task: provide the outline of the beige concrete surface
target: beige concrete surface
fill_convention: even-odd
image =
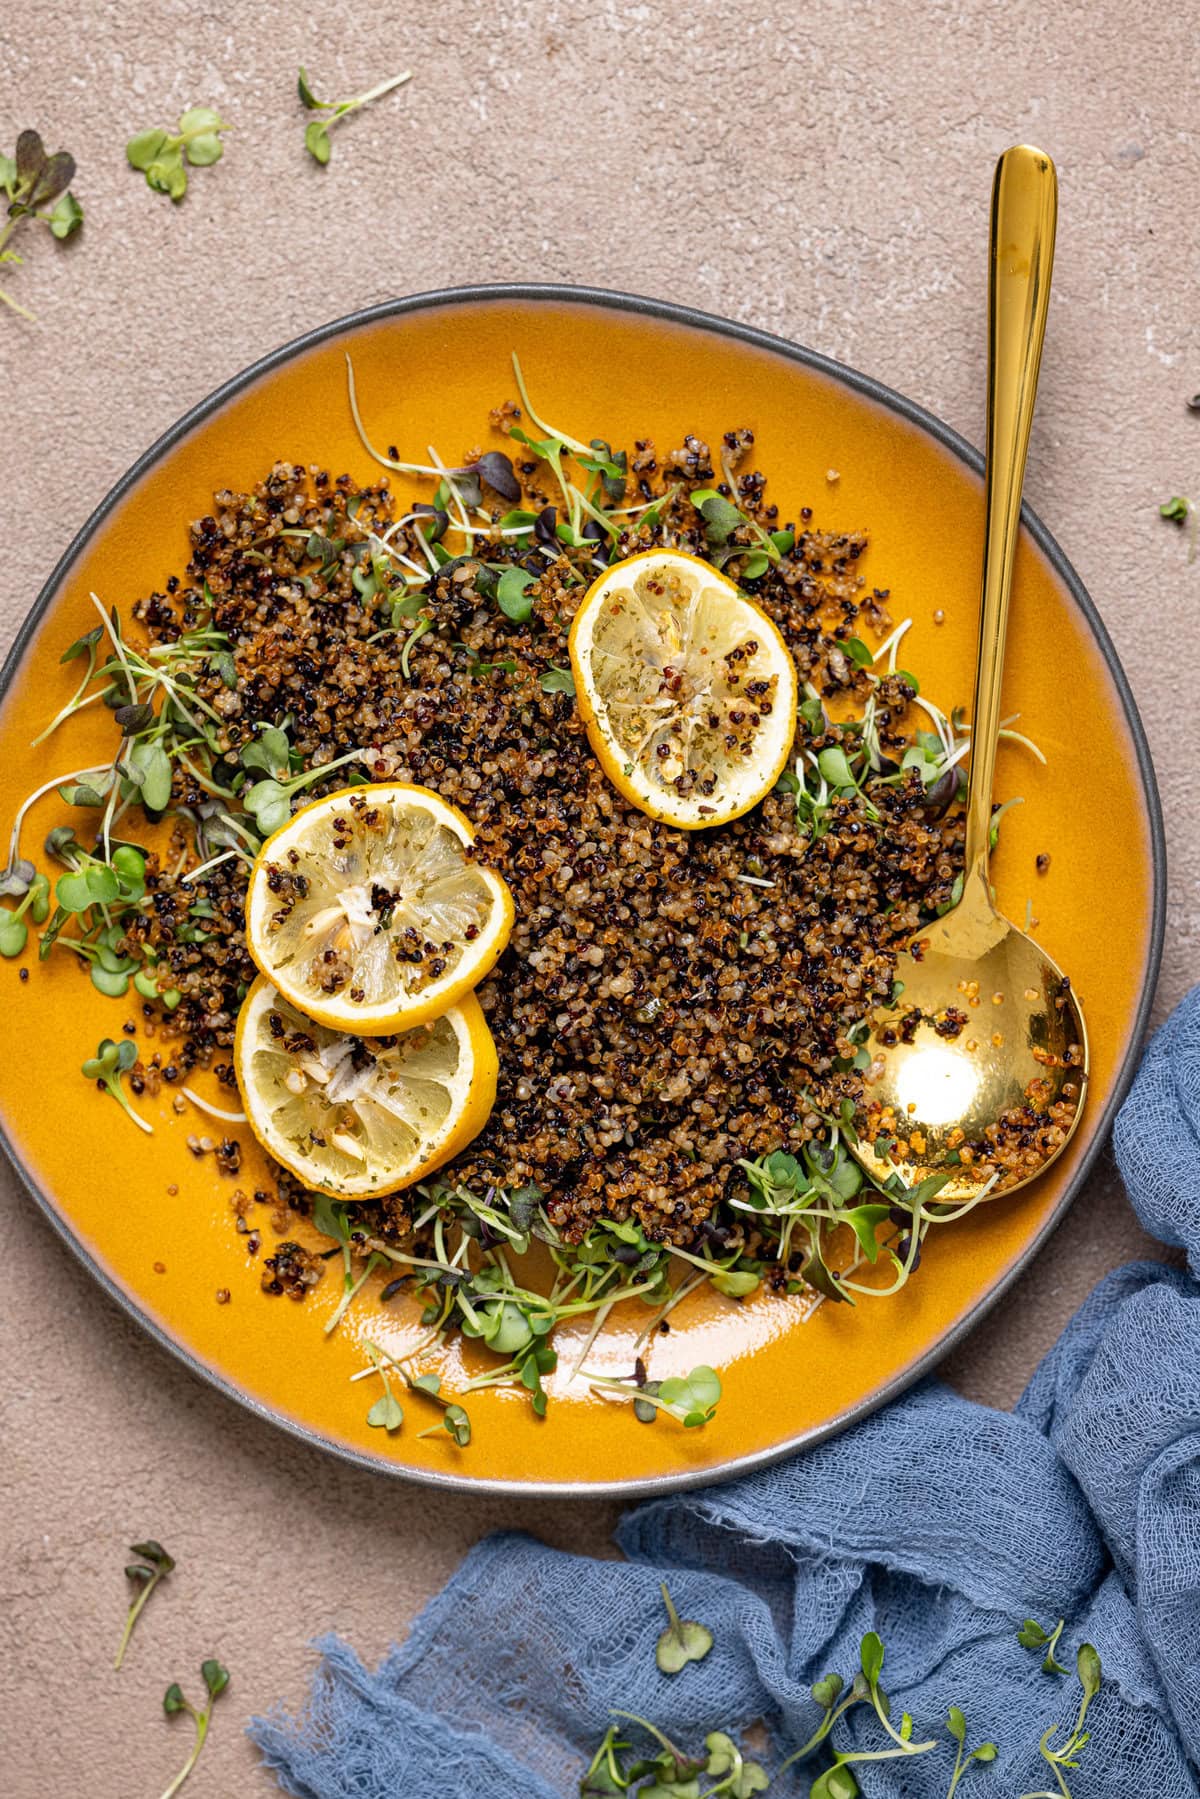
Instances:
[[[1127,668],[1151,738],[1165,805],[1173,884],[1158,1017],[1195,978],[1200,927],[1197,684],[1200,567],[1154,509],[1160,497],[1200,489],[1200,420],[1183,403],[1200,386],[1195,9],[1133,10],[1125,0],[974,0],[667,5],[658,0],[497,0],[479,5],[216,6],[195,0],[117,7],[91,0],[14,0],[0,24],[0,137],[32,123],[76,153],[87,227],[65,250],[43,240],[3,283],[41,314],[37,326],[0,317],[0,623],[7,641],[70,535],[145,444],[217,383],[278,342],[360,304],[453,281],[533,278],[598,283],[686,301],[790,335],[893,383],[978,441],[982,429],[984,236],[991,163],[1007,142],[1032,137],[1058,158],[1063,196],[1056,286],[1027,492],[1089,584]],[[376,1655],[484,1530],[523,1524],[575,1548],[603,1552],[615,1509],[439,1497],[352,1472],[259,1424],[185,1374],[105,1301],[6,1176],[0,1223],[3,1450],[0,1454],[0,1789],[11,1799],[153,1799],[183,1752],[157,1709],[163,1684],[218,1652],[234,1674],[189,1796],[212,1799],[270,1790],[239,1733],[252,1709],[304,1689],[312,1633],[334,1625]],[[1036,1360],[1099,1274],[1146,1247],[1107,1167],[1036,1267],[953,1360],[950,1375],[971,1396],[1010,1404]],[[198,102],[217,104],[237,128],[224,159],[175,210],[122,165],[124,137]],[[304,156],[293,79],[302,59],[321,88],[349,94],[406,65],[417,71],[411,87],[345,126],[325,173]],[[108,1669],[124,1606],[123,1544],[151,1531],[180,1561],[170,1592],[155,1597],[122,1675]]]

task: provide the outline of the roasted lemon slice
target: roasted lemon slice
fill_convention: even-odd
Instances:
[[[479,1003],[472,993],[437,1019],[401,1035],[371,1038],[332,1031],[301,1014],[265,977],[257,979],[241,1009],[235,1039],[235,1068],[249,1124],[266,1151],[308,1187],[342,1199],[365,1199],[409,1186],[458,1153],[480,1132],[495,1100],[498,1064],[495,1046]]]
[[[797,678],[792,658],[775,624],[730,581],[700,559],[676,551],[652,550],[617,563],[593,584],[574,619],[569,648],[579,708],[592,746],[608,777],[624,796],[652,817],[687,830],[725,823],[747,812],[772,789],[789,758],[796,724]]]
[[[412,785],[382,784],[346,789],[303,808],[262,847],[251,874],[246,903],[246,943],[258,967],[301,1012],[335,1030],[377,1035],[409,1030],[446,1010],[486,975],[507,943],[513,920],[513,899],[502,877],[472,860],[473,830],[464,816],[428,789]]]

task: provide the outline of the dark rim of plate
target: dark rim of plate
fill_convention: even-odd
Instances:
[[[367,1470],[445,1489],[542,1497],[640,1497],[715,1484],[769,1466],[846,1429],[927,1375],[998,1302],[1060,1224],[1105,1144],[1114,1116],[1131,1082],[1150,1014],[1163,946],[1166,890],[1166,849],[1158,788],[1144,730],[1126,677],[1097,609],[1057,542],[1026,504],[1021,522],[1083,616],[1100,649],[1120,699],[1137,762],[1152,843],[1153,891],[1150,945],[1129,1043],[1104,1112],[1090,1121],[1090,1142],[1054,1209],[1010,1266],[972,1310],[894,1379],[818,1427],[714,1467],[681,1470],[643,1479],[569,1482],[499,1480],[407,1466],[357,1450],[267,1406],[192,1353],[150,1317],[89,1252],[0,1128],[0,1146],[52,1226],[109,1296],[155,1340],[194,1373],[245,1408],[302,1441]],[[440,289],[358,310],[296,338],[251,365],[197,404],[153,444],[115,485],[63,553],[22,626],[0,672],[0,702],[17,675],[30,639],[96,528],[147,473],[194,428],[249,385],[312,348],[363,326],[441,307],[506,302],[596,307],[670,322],[773,353],[823,375],[918,427],[978,475],[984,470],[982,454],[936,416],[877,381],[823,355],[772,334],[682,305],[597,288],[520,282]]]

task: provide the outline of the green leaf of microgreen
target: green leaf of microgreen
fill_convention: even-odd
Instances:
[[[148,1539],[130,1546],[130,1553],[141,1558],[140,1562],[125,1566],[126,1576],[133,1581],[138,1590],[128,1612],[114,1663],[114,1670],[120,1669],[136,1623],[153,1590],[175,1567],[174,1560],[157,1540]]]
[[[131,167],[144,172],[155,162],[167,144],[169,135],[163,128],[152,128],[141,132],[130,138],[126,145],[126,158]]]
[[[725,1269],[710,1276],[710,1284],[714,1289],[731,1298],[744,1298],[755,1292],[761,1283],[760,1275],[752,1269]]]
[[[708,544],[715,547],[725,545],[743,520],[743,516],[737,507],[714,490],[694,490],[690,496],[692,503],[701,514],[705,522],[705,534]]]
[[[614,505],[619,505],[625,497],[628,477],[628,456],[626,451],[614,451],[606,441],[599,439],[591,439],[591,448],[597,453],[592,457],[577,455],[576,459],[580,467],[599,476],[606,498]]]
[[[537,577],[532,572],[510,565],[499,579],[496,596],[501,611],[515,622],[525,622],[532,616],[532,597],[527,591]]]
[[[471,1426],[468,1414],[460,1404],[454,1403],[446,1407],[443,1420],[444,1427],[453,1437],[459,1447],[467,1447],[471,1439]]]
[[[214,109],[197,106],[185,112],[178,122],[183,141],[184,155],[193,167],[208,167],[220,160],[224,148],[219,133],[228,128]]]
[[[0,955],[10,959],[20,955],[26,946],[28,939],[28,927],[23,918],[18,917],[7,907],[0,907]]]
[[[396,1431],[402,1426],[404,1416],[403,1408],[394,1395],[389,1392],[380,1397],[371,1407],[367,1415],[367,1424],[374,1428],[381,1428],[388,1432]]]
[[[82,206],[72,193],[68,192],[59,198],[49,215],[48,222],[51,233],[57,240],[64,241],[69,238],[82,226],[84,215]]]
[[[745,1760],[732,1737],[725,1731],[712,1731],[705,1738],[706,1759],[705,1770],[708,1775],[718,1779],[718,1785],[710,1790],[711,1795],[728,1795],[728,1799],[753,1799],[753,1795],[767,1790],[770,1783],[765,1771],[758,1762]]]
[[[327,123],[323,120],[312,120],[306,127],[304,137],[305,147],[310,155],[319,165],[324,166],[330,161],[332,149]]]
[[[1184,496],[1176,495],[1161,504],[1158,509],[1161,517],[1183,525],[1192,510],[1192,501]]]
[[[863,1674],[868,1683],[873,1686],[878,1683],[884,1660],[884,1646],[880,1637],[875,1631],[864,1634],[860,1644],[860,1663]]]
[[[667,1675],[678,1674],[689,1662],[702,1660],[711,1651],[714,1641],[713,1633],[700,1622],[680,1619],[665,1583],[661,1583],[660,1588],[669,1623],[656,1642],[656,1662],[660,1671]]]
[[[347,1218],[347,1203],[335,1200],[325,1194],[316,1194],[312,1203],[312,1219],[314,1227],[322,1234],[336,1239],[341,1243],[349,1240],[349,1226]]]
[[[573,673],[570,668],[552,667],[542,675],[540,683],[542,690],[549,693],[561,692],[574,697],[576,691]]]
[[[851,1297],[841,1286],[826,1262],[821,1243],[815,1237],[811,1242],[810,1250],[801,1270],[801,1281],[833,1302],[853,1304]]]
[[[872,1204],[846,1210],[842,1215],[843,1221],[851,1227],[864,1254],[869,1262],[873,1264],[878,1260],[880,1249],[876,1234],[880,1225],[889,1219],[890,1207],[880,1204]]]
[[[809,1790],[809,1799],[858,1799],[860,1790],[854,1777],[847,1766],[840,1764],[835,1764],[816,1779]]]
[[[329,103],[316,98],[309,85],[305,69],[301,66],[298,72],[297,89],[300,100],[305,107],[312,110],[325,108]]]
[[[840,745],[831,745],[821,750],[818,755],[818,762],[822,776],[833,788],[852,788],[856,785],[846,753]]]
[[[811,1694],[814,1700],[822,1709],[829,1710],[836,1704],[844,1688],[844,1682],[841,1676],[835,1672],[823,1677],[811,1686]]]
[[[217,1659],[207,1659],[201,1665],[201,1674],[210,1696],[215,1698],[228,1686],[230,1677],[228,1672]]]
[[[1077,1652],[1077,1674],[1086,1699],[1090,1701],[1099,1690],[1102,1678],[1100,1657],[1092,1644],[1082,1643]]]

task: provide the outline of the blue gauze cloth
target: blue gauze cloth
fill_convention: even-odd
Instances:
[[[1140,1221],[1158,1240],[1187,1249],[1191,1275],[1151,1262],[1126,1266],[1101,1282],[1040,1367],[1012,1415],[985,1409],[930,1381],[841,1436],[788,1462],[724,1486],[644,1503],[626,1514],[617,1533],[624,1563],[555,1552],[522,1533],[484,1540],[373,1674],[341,1640],[327,1639],[306,1715],[254,1720],[250,1732],[285,1790],[308,1799],[561,1799],[573,1793],[615,1706],[649,1716],[689,1751],[711,1730],[767,1721],[773,1740],[766,1766],[810,1735],[820,1716],[808,1687],[827,1671],[854,1672],[861,1634],[874,1628],[886,1642],[885,1686],[924,1736],[938,1735],[951,1701],[967,1711],[970,1745],[990,1737],[1000,1745],[997,1762],[967,1774],[964,1799],[1009,1799],[1054,1785],[1036,1744],[1050,1723],[1072,1721],[1080,1692],[1075,1680],[1049,1676],[1015,1638],[1022,1619],[1068,1620],[1059,1657],[1071,1667],[1080,1639],[1099,1648],[1106,1680],[1087,1717],[1093,1740],[1070,1783],[1075,1799],[1181,1799],[1199,1794],[1200,1744],[1200,988],[1156,1035],[1115,1129],[1115,1150]],[[854,1770],[867,1799],[944,1799],[954,1756],[947,1746],[912,1760],[861,1764]],[[716,1638],[711,1654],[672,1679],[655,1670],[664,1578],[682,1616],[708,1622]],[[839,1746],[882,1747],[868,1707],[854,1708],[835,1731]],[[771,1793],[806,1794],[820,1760],[785,1775]]]

